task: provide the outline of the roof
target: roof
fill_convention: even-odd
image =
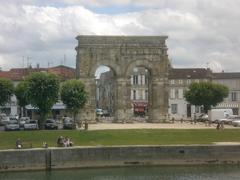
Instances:
[[[169,79],[202,79],[211,78],[211,74],[213,72],[209,69],[201,68],[183,68],[179,69],[173,68],[169,70]]]
[[[71,79],[75,78],[75,69],[73,68],[61,65],[59,66],[58,66],[47,68],[31,68],[33,67],[25,68],[13,68],[8,71],[0,71],[0,77],[7,78],[14,81],[20,81],[24,79],[24,77],[32,73],[37,72],[43,72],[43,71],[52,73],[57,75],[61,78],[60,79],[66,80],[67,79]]]
[[[213,78],[216,79],[236,79],[240,78],[240,72],[222,72],[220,73],[213,73]]]

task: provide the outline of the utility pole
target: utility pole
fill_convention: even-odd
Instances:
[[[22,59],[23,63],[23,67],[24,69],[24,64],[25,58],[23,55]]]

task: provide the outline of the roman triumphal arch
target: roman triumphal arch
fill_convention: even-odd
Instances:
[[[94,122],[96,117],[95,112],[96,105],[95,100],[96,93],[95,74],[96,69],[101,65],[109,66],[113,71],[115,75],[116,81],[115,93],[116,95],[114,105],[115,110],[114,113],[114,120],[117,122],[124,122],[132,118],[133,114],[131,98],[131,74],[134,67],[145,67],[150,73],[149,80],[148,105],[149,122],[161,122],[166,120],[168,112],[168,75],[169,61],[167,53],[166,36],[86,36],[82,35],[75,38],[78,40],[76,63],[76,75],[78,79],[82,80],[85,84],[89,97],[88,101],[84,108],[79,112],[79,120],[86,120],[90,122]]]

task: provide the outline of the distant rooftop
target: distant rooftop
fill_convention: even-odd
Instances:
[[[200,68],[173,68],[169,70],[169,79],[203,79],[210,78],[211,76],[212,71],[210,69]]]
[[[52,73],[58,75],[61,80],[64,80],[71,79],[75,78],[75,69],[73,68],[62,65],[60,65],[58,66],[46,68],[42,68],[38,67],[34,68],[30,67],[26,68],[13,68],[8,71],[0,71],[0,77],[6,78],[15,81],[20,81],[24,79],[24,77],[25,77],[30,74],[36,72],[47,72]]]
[[[213,78],[216,79],[233,79],[240,78],[240,72],[222,72],[220,73],[213,73]]]

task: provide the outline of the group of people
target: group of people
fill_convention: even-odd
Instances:
[[[67,137],[66,138],[62,136],[60,136],[57,140],[57,145],[60,147],[69,147],[73,146],[73,143],[71,139]]]

